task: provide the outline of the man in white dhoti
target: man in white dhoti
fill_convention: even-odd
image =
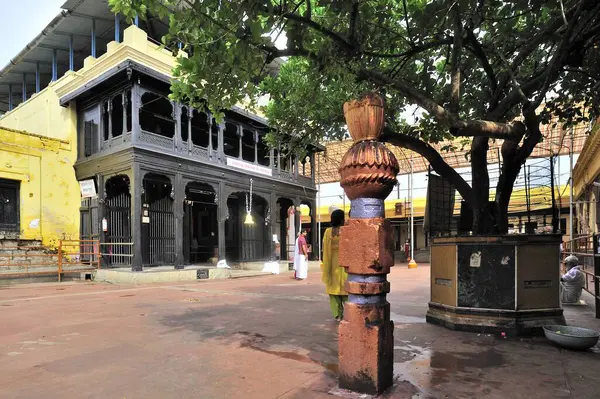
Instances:
[[[293,261],[294,279],[297,279],[297,265],[299,261],[299,257],[297,256],[299,249],[298,245],[298,241],[300,236],[300,233],[298,233],[296,238],[294,247],[293,256]]]
[[[296,242],[296,246],[294,259],[295,279],[302,280],[307,278],[308,266],[308,249],[306,241],[306,237],[307,231],[303,229],[300,234]]]

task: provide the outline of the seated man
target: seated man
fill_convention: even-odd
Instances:
[[[574,304],[579,303],[581,296],[583,287],[585,286],[585,276],[581,269],[578,258],[573,255],[569,255],[564,261],[567,272],[561,276],[561,302],[565,304]]]

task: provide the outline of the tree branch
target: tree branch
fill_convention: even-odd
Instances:
[[[281,14],[281,17],[298,22],[311,28],[321,33],[325,36],[331,38],[335,42],[343,47],[346,51],[354,51],[355,47],[350,43],[344,39],[341,35],[322,25],[309,18],[293,13],[286,13]]]
[[[451,89],[449,109],[451,113],[458,115],[460,100],[460,92],[461,76],[460,65],[462,46],[462,26],[460,18],[460,9],[458,4],[455,4],[454,17],[454,33],[453,50],[451,62]]]
[[[362,51],[361,53],[365,55],[374,57],[379,58],[393,58],[410,57],[433,48],[453,43],[453,37],[449,37],[447,38],[429,42],[419,45],[414,46],[410,49],[406,51],[398,53],[382,53],[371,51]]]
[[[305,18],[311,19],[312,17],[312,9],[311,0],[306,0],[306,7]]]
[[[534,110],[541,104],[552,81],[554,81],[559,73],[565,59],[569,53],[569,48],[568,44],[570,41],[571,34],[576,25],[580,15],[583,10],[584,1],[581,1],[578,6],[573,15],[570,22],[567,27],[560,44],[549,64],[544,83],[535,101],[529,106]]]
[[[391,128],[387,127],[383,131],[382,141],[389,143],[396,146],[408,149],[417,153],[424,157],[428,161],[435,172],[449,181],[458,191],[463,199],[469,203],[472,203],[473,197],[472,189],[468,184],[456,170],[449,166],[444,160],[440,153],[429,144],[414,137],[394,132]]]
[[[356,44],[356,27],[358,18],[359,6],[359,2],[355,1],[353,5],[352,11],[350,17],[350,43]]]
[[[441,123],[449,128],[453,129],[452,133],[456,136],[472,137],[479,136],[483,136],[492,138],[520,140],[525,132],[525,128],[523,124],[519,122],[511,123],[500,123],[481,120],[463,121],[434,101],[424,92],[415,87],[410,83],[399,78],[393,79],[377,71],[373,70],[362,69],[358,71],[358,75],[380,86],[390,86],[435,117]]]
[[[524,114],[524,120],[528,131],[528,135],[523,142],[523,143],[518,150],[516,157],[519,162],[524,163],[526,159],[530,156],[536,145],[541,141],[542,137],[539,118],[535,111],[535,108],[531,108],[526,112]]]
[[[412,43],[412,37],[411,33],[410,28],[408,17],[407,6],[407,1],[405,0],[403,0],[404,16],[406,24],[407,35],[409,39],[409,42]]]
[[[467,29],[467,38],[473,47],[472,49],[467,47],[479,60],[487,76],[491,91],[492,97],[497,88],[497,79],[493,69],[481,45],[475,36],[472,29]]]
[[[558,17],[548,24],[546,28],[530,40],[520,44],[515,48],[520,49],[510,65],[510,70],[514,73],[529,56],[533,52],[547,39],[555,35],[564,24],[562,17]],[[574,14],[580,6],[582,10],[587,10],[596,6],[597,4],[597,0],[580,0],[579,4],[566,12],[565,14],[568,19],[572,19]],[[505,75],[500,81],[495,94],[493,102],[498,103],[503,91],[510,79],[510,75]],[[498,112],[493,111],[496,114],[503,114],[508,111]],[[536,79],[538,74],[532,75]],[[524,90],[526,94],[528,93]]]

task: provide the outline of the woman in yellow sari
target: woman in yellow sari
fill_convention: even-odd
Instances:
[[[331,311],[335,319],[339,321],[343,319],[343,304],[348,300],[348,295],[345,290],[345,283],[347,279],[347,273],[345,268],[339,266],[339,236],[340,228],[344,223],[344,212],[341,210],[335,210],[331,215],[331,227],[325,231],[323,242],[322,280],[325,284],[327,294],[329,294]]]

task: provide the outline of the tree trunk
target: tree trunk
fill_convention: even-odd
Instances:
[[[475,137],[473,141],[471,149],[471,160],[472,176],[473,200],[471,203],[473,215],[473,234],[488,234],[492,233],[493,222],[492,213],[489,202],[489,177],[487,161],[487,153],[489,146],[489,139],[486,137]]]

